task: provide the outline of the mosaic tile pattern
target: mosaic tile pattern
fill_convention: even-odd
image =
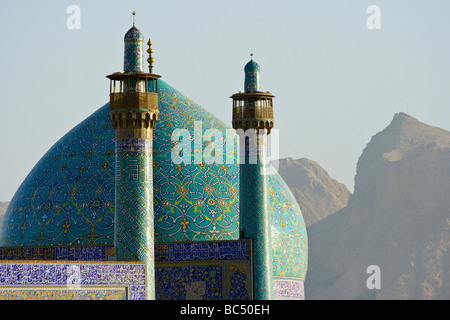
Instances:
[[[150,299],[154,299],[154,290],[153,283],[154,263],[153,192],[151,147],[151,143],[147,151],[116,151],[116,174],[115,178],[116,192],[116,225],[115,244],[118,249],[118,261],[138,260],[146,263],[149,282],[153,284],[146,290]]]
[[[229,241],[223,242],[175,243],[160,243],[155,247],[156,257],[155,255],[156,265],[155,275],[156,291],[156,299],[167,300],[212,300],[223,299],[246,300],[252,297],[252,288],[250,252],[250,241]]]
[[[273,266],[274,276],[281,277],[294,277],[303,280],[305,279],[308,262],[308,243],[305,223],[299,207],[289,188],[283,180],[278,180],[276,175],[269,176],[270,211],[271,230],[273,253]]]
[[[125,288],[112,288],[108,287],[96,288],[71,289],[62,287],[57,288],[53,287],[47,288],[37,288],[33,287],[21,288],[17,288],[11,287],[3,289],[0,286],[0,299],[3,300],[96,300],[126,300],[127,296]]]
[[[115,195],[113,171],[115,160],[115,146],[114,131],[109,122],[107,104],[69,132],[52,147],[34,167],[17,191],[5,216],[2,246],[74,245],[83,244],[112,244],[114,240],[114,200]]]
[[[232,300],[248,300],[252,299],[252,287],[251,274],[250,270],[251,266],[250,264],[236,263],[230,263],[226,266],[228,267],[226,274],[227,276],[226,280],[228,287],[226,290],[228,293],[227,299]]]
[[[278,278],[274,277],[274,295],[276,299],[283,300],[287,300],[291,299],[296,300],[305,300],[304,289],[304,282],[296,279],[282,278]]]
[[[228,260],[227,261],[207,262],[203,263],[195,262],[190,262],[170,264],[158,264],[156,268],[156,300],[248,300],[252,298],[252,289],[251,266],[250,261]]]
[[[155,249],[155,261],[159,262],[180,261],[196,261],[229,260],[250,260],[250,242],[246,241],[228,241],[226,242],[209,242],[187,243],[178,243],[156,244]]]
[[[53,250],[54,252],[52,260],[58,260],[75,261],[79,260],[84,261],[104,261],[106,254],[105,250],[114,246],[71,246],[69,247],[54,247]]]
[[[253,239],[254,265],[254,291],[255,299],[260,300],[269,300],[273,299],[273,293],[272,242],[268,198],[268,177],[266,174],[266,165],[264,164],[263,155],[257,157],[257,164],[248,164],[248,155],[246,155],[246,163],[240,165],[240,192],[241,196],[240,205],[241,216],[240,225],[240,229],[244,231],[244,237]]]
[[[0,260],[54,260],[54,248],[50,247],[0,247]]]
[[[105,261],[106,251],[107,248],[112,248],[112,246],[72,246],[68,247],[64,246],[48,246],[46,247],[0,247],[0,260],[59,260],[74,261],[78,260],[87,261]]]
[[[103,287],[108,285],[119,287],[128,287],[128,299],[135,300],[141,300],[146,298],[146,276],[144,264],[122,263],[87,263],[83,264],[77,263],[70,264],[66,263],[53,263],[55,262],[44,263],[26,262],[28,263],[12,262],[10,263],[0,263],[0,288],[5,296],[9,295],[6,288],[12,287],[23,286],[27,287],[36,286],[40,289],[44,289],[57,286],[61,286],[66,288],[83,289],[84,286],[98,286]],[[98,288],[101,290],[105,288]]]
[[[156,300],[222,300],[222,282],[223,270],[221,264],[216,264],[194,265],[186,265],[156,266]]]
[[[238,165],[226,164],[207,164],[200,161],[200,164],[194,164],[196,145],[195,141],[191,142],[192,149],[191,158],[193,163],[176,165],[172,163],[171,152],[174,145],[171,139],[173,130],[178,129],[186,129],[194,141],[196,134],[193,122],[198,121],[202,124],[200,139],[202,139],[202,133],[209,129],[218,129],[225,138],[227,126],[223,122],[214,117],[194,102],[184,96],[179,92],[167,86],[164,82],[159,80],[159,97],[160,119],[156,125],[154,145],[154,156],[155,212],[155,237],[157,241],[195,241],[228,240],[237,239],[239,226],[238,181]]]
[[[160,243],[155,244],[156,261],[155,276],[155,290],[157,299],[218,299],[247,300],[252,297],[251,263],[250,258],[251,245],[249,241]],[[0,280],[0,297],[7,299],[31,299],[35,297],[42,299],[52,298],[61,299],[101,299],[105,298],[112,299],[120,298],[120,291],[106,291],[102,289],[95,288],[88,292],[84,290],[69,292],[63,288],[53,289],[48,285],[60,285],[68,281],[70,264],[65,264],[66,268],[53,268],[51,272],[56,272],[56,281],[49,281],[47,277],[40,278],[43,274],[51,271],[39,271],[43,267],[35,267],[34,280],[29,284],[40,287],[20,289],[13,287],[5,289],[5,285],[22,284],[21,273],[17,272],[11,276],[17,281]],[[106,261],[106,250],[112,246],[72,246],[70,247],[34,247],[28,248],[20,247],[0,248],[0,253],[10,251],[9,258],[34,259],[40,259],[45,254],[47,259],[74,260],[84,259],[89,260],[94,257],[99,261]],[[109,285],[112,279],[107,277],[103,280],[94,280],[104,278],[103,273],[111,273],[111,267],[98,270],[91,268],[97,264],[87,264],[88,272],[92,279],[84,281],[79,284],[88,285]],[[30,277],[29,266],[33,264],[28,263],[16,270],[24,271],[23,277]],[[84,268],[78,261],[73,265],[80,266],[80,275],[84,272]],[[53,261],[43,266],[50,265],[56,263]],[[0,268],[6,268],[0,262]],[[125,268],[121,272],[129,272]],[[35,254],[26,254],[31,251]]]
[[[155,262],[184,261],[201,261],[224,260],[250,260],[250,241],[219,241],[217,242],[205,242],[155,243]],[[0,260],[57,260],[75,261],[79,260],[84,261],[106,261],[106,250],[114,247],[110,245],[108,246],[51,246],[29,247],[0,247]]]
[[[273,254],[274,299],[287,299],[285,292],[276,289],[277,285],[275,279],[281,279],[283,278],[290,279],[295,285],[290,286],[289,297],[297,299],[304,299],[304,291],[303,284],[305,279],[308,263],[308,243],[305,223],[299,207],[289,188],[283,180],[278,180],[277,183],[272,183],[276,176],[269,176],[270,211],[272,244]]]

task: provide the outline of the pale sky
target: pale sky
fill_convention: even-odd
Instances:
[[[302,1],[269,0],[123,1],[23,1],[1,0],[0,5],[0,85],[1,89],[0,118],[1,155],[0,160],[0,201],[10,201],[19,186],[36,163],[58,139],[108,101],[109,82],[104,76],[123,69],[123,36],[132,25],[132,11],[136,11],[136,27],[153,41],[155,64],[154,72],[162,75],[162,79],[227,123],[231,125],[231,95],[243,89],[245,64],[250,60],[250,52],[261,67],[261,90],[274,93],[275,126],[280,131],[280,157],[308,158],[317,162],[335,179],[343,183],[352,191],[358,158],[373,135],[385,128],[397,112],[407,112],[423,122],[450,130],[450,0],[413,1],[317,0]],[[80,7],[80,29],[68,29],[66,22],[70,15],[66,11],[71,4]],[[372,15],[366,12],[370,4],[380,7],[380,29],[369,29],[366,22]]]

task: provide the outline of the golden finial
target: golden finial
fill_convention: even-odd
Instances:
[[[151,47],[152,43],[150,39],[149,39],[147,43],[149,47],[150,48],[146,51],[149,53],[149,58],[147,60],[149,64],[149,73],[153,73],[153,64],[155,60],[154,60],[152,56],[153,52],[153,48],[152,50]]]
[[[135,16],[136,12],[134,11],[132,12],[133,18],[133,28],[135,25]]]

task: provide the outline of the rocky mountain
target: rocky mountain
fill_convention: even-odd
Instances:
[[[307,227],[323,219],[329,215],[338,211],[346,206],[351,195],[346,186],[331,178],[329,175],[320,165],[313,161],[305,158],[295,160],[291,158],[280,159],[279,164],[279,173],[283,178],[291,190],[300,207]]]
[[[406,114],[400,113],[395,115],[389,126],[374,136],[363,151],[358,161],[354,192],[347,207],[308,227],[309,257],[308,273],[305,284],[306,299],[450,299],[450,132],[425,124]],[[379,285],[379,289],[368,289],[374,279]],[[371,271],[372,266],[376,266],[379,271]]]

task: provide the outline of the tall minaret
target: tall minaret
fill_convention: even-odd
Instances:
[[[267,137],[273,127],[273,107],[272,100],[275,96],[270,93],[260,91],[259,77],[260,67],[252,58],[244,68],[245,74],[245,91],[237,93],[231,96],[233,100],[233,111],[232,124],[240,138],[240,212],[239,221],[241,237],[253,239],[253,250],[254,298],[258,300],[267,300],[273,298],[273,270],[270,219],[268,204],[268,175],[269,165],[267,161]]]
[[[116,133],[116,145],[115,156],[116,161],[115,184],[115,244],[117,260],[139,260],[147,264],[147,299],[155,299],[154,260],[154,228],[153,195],[152,148],[153,131],[159,118],[157,80],[160,76],[152,73],[153,63],[151,44],[149,39],[149,73],[144,73],[144,38],[142,34],[134,25],[133,20],[133,26],[126,34],[124,40],[124,72],[118,72],[107,76],[110,80],[110,119]]]

